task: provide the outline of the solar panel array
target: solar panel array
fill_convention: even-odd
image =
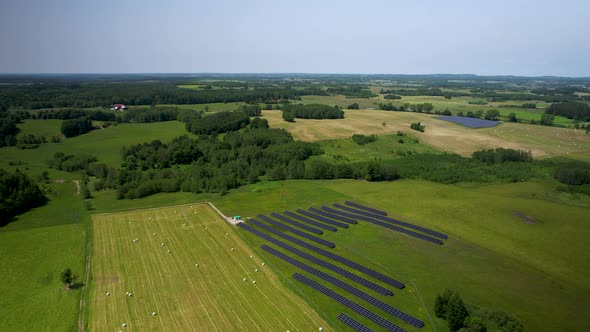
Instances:
[[[351,328],[358,332],[372,332],[374,331],[365,326],[347,315],[341,312],[337,318]]]
[[[322,285],[300,274],[294,273],[293,278],[303,283],[324,294],[356,312],[361,315],[367,318],[389,331],[396,332],[405,332],[407,331],[391,322],[375,314],[362,306],[358,304]]]
[[[348,218],[341,215],[331,213],[313,208],[308,209],[308,210],[314,213],[322,215],[331,218],[343,221],[352,224],[357,224],[358,222],[354,219]]]
[[[306,248],[316,251],[317,250],[323,250],[297,238],[291,236],[273,228],[255,219],[251,218],[250,217],[249,222],[272,233],[289,241],[299,245]],[[317,239],[323,242],[323,244],[331,248],[335,248],[335,244],[331,242],[321,239]]]
[[[343,210],[356,214],[358,214],[377,219],[393,223],[402,226],[420,231],[424,233],[444,239],[446,239],[449,237],[445,234],[443,234],[427,228],[404,222],[391,218],[381,215],[363,211],[347,207],[340,204],[335,203],[334,206]]]
[[[326,211],[351,218],[356,218],[362,220],[387,228],[406,234],[411,236],[431,242],[440,245],[444,244],[442,240],[435,238],[403,228],[394,225],[390,223],[386,223],[372,218],[360,215],[355,215],[345,212],[337,210],[324,206],[321,208]]]
[[[295,211],[308,217],[323,221],[323,222],[337,226],[342,228],[346,228],[350,227],[347,224],[332,220],[306,211],[301,209],[299,209]],[[288,211],[284,213],[292,217],[299,216],[295,214]]]
[[[295,214],[288,211],[285,211],[282,213],[292,218],[294,218],[312,225],[316,226],[325,230],[333,231],[337,231],[337,228],[326,224],[315,221],[309,219]],[[272,213],[271,216],[277,215],[277,217],[280,216],[278,213]]]
[[[386,212],[359,204],[349,201],[345,201],[344,203],[348,205],[359,209],[364,210],[368,212],[385,216],[388,214]]]
[[[252,218],[248,221],[281,237],[319,254],[332,259],[357,270],[375,278],[399,289],[403,289],[405,286],[403,283],[357,263],[346,258],[315,246],[306,242],[283,233],[268,226]]]
[[[283,224],[274,220],[263,215],[258,215],[259,218],[271,224],[279,227],[285,230],[303,237],[320,244],[333,248],[335,247],[335,244],[333,243],[312,235]]]
[[[238,226],[283,248],[303,258],[323,267],[343,276],[377,292],[384,295],[393,295],[393,292],[368,280],[363,278],[344,269],[327,262],[312,255],[308,254],[285,243],[279,240],[273,238],[243,223],[239,223]]]
[[[322,234],[324,233],[320,229],[303,224],[283,216],[277,213],[273,212],[272,214],[271,212],[271,216],[275,218],[290,224],[316,234]]]
[[[382,310],[410,324],[419,328],[424,326],[423,322],[385,303],[362,291],[328,274],[318,270],[283,253],[273,248],[263,244],[262,249],[287,262],[304,270],[305,271],[323,279],[348,292],[360,298]]]

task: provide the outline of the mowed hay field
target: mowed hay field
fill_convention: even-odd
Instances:
[[[89,330],[94,331],[115,331],[127,324],[126,331],[162,330],[167,331],[227,331],[238,330],[259,331],[280,330],[303,331],[317,331],[320,326],[329,331],[327,323],[301,299],[282,285],[275,273],[244,243],[231,226],[224,221],[215,211],[205,204],[193,204],[92,216],[93,236],[92,276],[89,315]],[[126,292],[131,292],[133,296],[126,296]]]
[[[350,137],[354,134],[390,134],[399,131],[410,132],[422,142],[442,150],[468,156],[473,152],[481,149],[503,147],[531,151],[535,157],[554,156],[565,156],[585,160],[590,160],[590,135],[586,134],[584,130],[505,123],[492,128],[474,129],[437,119],[432,115],[407,112],[399,112],[356,110],[345,110],[345,119],[326,120],[296,119],[295,123],[283,121],[281,111],[263,111],[264,118],[268,120],[271,127],[287,129],[297,140],[314,141]],[[425,132],[412,131],[409,127],[412,122],[420,122],[426,126]]]

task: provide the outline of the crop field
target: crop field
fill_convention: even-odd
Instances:
[[[271,264],[263,265],[264,261],[249,248],[236,233],[215,211],[205,204],[196,204],[98,215],[92,216],[93,234],[92,283],[90,297],[89,329],[93,331],[107,331],[120,329],[123,323],[131,331],[161,330],[168,331],[209,330],[222,331],[237,330],[268,331],[272,330],[317,331],[320,326],[329,331],[329,326],[311,307],[281,284]]]
[[[441,150],[448,151],[464,155],[469,155],[475,151],[487,148],[503,147],[531,151],[535,157],[552,156],[565,156],[585,160],[590,160],[590,137],[582,130],[508,123],[504,123],[494,128],[474,129],[467,128],[460,125],[437,119],[431,115],[407,112],[365,111],[359,111],[345,110],[345,119],[324,120],[296,119],[296,123],[290,123],[283,120],[279,112],[263,111],[264,116],[272,127],[287,129],[297,139],[307,141],[317,141],[350,137],[354,134],[375,134],[379,135],[395,133],[399,131],[410,132],[422,142]],[[427,127],[424,133],[409,130],[409,125],[414,122],[420,122]]]

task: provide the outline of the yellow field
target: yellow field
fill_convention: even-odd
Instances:
[[[89,314],[89,331],[96,331],[264,331],[317,331],[319,327],[330,330],[326,322],[302,300],[282,285],[268,265],[262,265],[262,260],[254,255],[229,224],[205,204],[195,204],[117,213],[92,216],[93,236],[92,277]]]
[[[552,156],[567,156],[584,160],[590,160],[590,136],[582,130],[508,123],[504,123],[494,128],[476,129],[467,128],[460,125],[436,119],[433,115],[405,112],[392,112],[368,110],[345,110],[345,119],[329,120],[316,120],[296,119],[296,123],[290,123],[283,120],[280,111],[263,111],[264,118],[268,120],[271,127],[287,129],[297,139],[307,141],[314,141],[350,137],[354,134],[390,134],[399,131],[411,132],[409,126],[413,122],[420,122],[426,126],[426,132],[411,131],[422,142],[442,150],[469,156],[473,152],[481,149],[501,147],[527,150],[532,152],[535,157]]]

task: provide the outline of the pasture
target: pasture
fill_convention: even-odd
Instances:
[[[381,135],[394,133],[398,131],[410,132],[409,125],[414,122],[420,122],[427,126],[424,133],[411,131],[421,142],[443,151],[448,151],[468,156],[475,151],[487,148],[503,147],[531,151],[535,157],[554,156],[566,156],[583,160],[590,160],[590,135],[585,134],[584,130],[508,123],[504,123],[494,128],[474,129],[467,128],[460,125],[437,119],[434,115],[406,112],[370,111],[356,110],[345,110],[345,119],[325,120],[297,119],[294,123],[285,122],[282,118],[280,112],[268,111],[263,111],[264,118],[268,120],[271,127],[287,129],[297,139],[307,141],[319,141],[331,139],[350,137],[354,134],[374,134]]]
[[[166,331],[211,330],[219,331],[242,330],[258,331],[283,330],[317,331],[320,326],[329,331],[329,325],[302,300],[282,285],[272,264],[262,265],[263,260],[250,249],[229,225],[205,203],[107,214],[92,215],[93,236],[92,283],[90,297],[89,330],[118,330],[125,322],[129,331],[162,330]]]

